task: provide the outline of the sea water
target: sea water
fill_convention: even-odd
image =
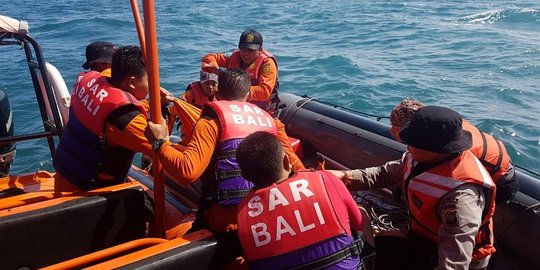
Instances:
[[[482,130],[504,141],[512,160],[521,167],[540,172],[540,50],[540,6],[538,1],[457,1],[453,0],[427,1],[248,1],[156,0],[156,9],[161,85],[180,96],[188,83],[198,79],[201,57],[208,52],[231,51],[236,47],[240,33],[247,28],[257,29],[264,37],[264,47],[276,55],[279,62],[280,91],[309,96],[362,112],[379,116],[388,116],[392,107],[405,97],[415,97],[426,104],[452,107]],[[58,68],[70,89],[84,60],[85,46],[91,42],[102,40],[120,45],[139,44],[128,0],[52,0],[3,0],[0,14],[28,21],[31,35],[40,43],[46,60]],[[9,96],[13,111],[16,134],[43,131],[30,81],[22,50],[0,47],[0,86]],[[19,144],[13,173],[53,168],[46,140]]]

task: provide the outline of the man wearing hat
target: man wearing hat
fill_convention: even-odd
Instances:
[[[82,66],[84,69],[88,69],[99,72],[106,76],[110,77],[111,71],[110,72],[111,67],[112,57],[116,48],[115,45],[109,42],[98,41],[90,43],[86,48],[86,62]]]
[[[274,117],[277,117],[279,99],[278,94],[279,83],[278,80],[278,67],[276,58],[269,52],[263,48],[263,39],[260,33],[252,29],[246,29],[241,35],[239,40],[238,47],[232,54],[216,53],[207,54],[202,59],[202,63],[201,67],[203,71],[215,73],[219,73],[221,68],[231,69],[234,68],[239,68],[250,74],[251,80],[251,86],[248,101],[260,107],[265,110]],[[295,170],[305,169],[302,163],[295,153],[286,134],[284,125],[276,118],[276,123],[278,130],[278,136],[284,145],[287,153]]]
[[[492,217],[495,209],[495,184],[479,160],[468,150],[472,145],[472,137],[470,132],[463,130],[463,119],[459,113],[447,108],[436,106],[425,106],[417,111],[410,122],[401,129],[399,136],[407,146],[408,151],[404,153],[402,159],[388,162],[381,166],[343,172],[332,172],[344,180],[351,190],[361,190],[390,187],[396,184],[401,186],[410,215],[408,236],[404,238],[377,236],[376,241],[377,256],[376,263],[378,269],[486,269],[491,255],[496,251],[493,245]]]

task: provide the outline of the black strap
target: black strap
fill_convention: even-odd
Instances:
[[[428,170],[436,167],[459,156],[462,153],[458,153],[449,156],[445,158],[434,163],[427,164],[423,163],[419,163],[418,165],[413,167],[412,170],[405,180],[403,191],[403,195],[406,203],[408,207],[407,210],[409,218],[409,222],[414,221],[428,231],[434,233],[421,223],[415,217],[410,214],[410,208],[408,196],[408,188],[411,180],[415,177]]]
[[[228,199],[233,199],[242,198],[246,196],[251,191],[248,189],[244,189],[242,190],[220,190],[215,193],[217,193],[216,196],[217,196],[216,200],[219,201],[225,200]]]
[[[216,179],[219,181],[230,178],[234,177],[241,176],[241,171],[240,169],[236,169],[234,170],[222,171],[216,172]]]
[[[234,158],[236,155],[236,149],[232,150],[227,150],[221,151],[215,155],[215,159],[217,160],[221,160],[230,158]]]
[[[485,158],[487,154],[487,139],[484,133],[480,131],[479,131],[481,135],[483,144],[482,147],[482,153],[479,159],[484,166],[485,167],[490,169],[490,174],[492,174],[500,170],[500,168],[502,161],[503,157],[503,153],[501,143],[500,141],[494,138],[492,138],[496,141],[498,149],[498,159],[496,164],[493,164],[485,160]]]
[[[295,267],[294,267],[289,270],[310,270],[323,269],[327,267],[343,260],[349,257],[354,256],[359,256],[361,252],[363,244],[362,240],[360,238],[356,238],[350,245],[339,251],[317,260]]]

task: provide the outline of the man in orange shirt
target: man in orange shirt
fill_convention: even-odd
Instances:
[[[278,76],[278,67],[276,58],[269,52],[263,48],[263,39],[260,33],[252,29],[247,29],[241,34],[237,50],[230,55],[226,55],[223,53],[213,53],[205,55],[202,59],[202,70],[218,74],[222,68],[239,68],[250,74],[251,80],[251,86],[248,98],[247,100],[265,110],[274,117],[277,117],[279,99],[278,94],[279,85]],[[285,127],[280,120],[276,118],[276,124],[278,131],[278,137],[285,147],[285,150],[290,159],[294,170],[299,170],[304,169],[304,165],[294,152],[288,137],[285,131]]]
[[[73,88],[69,120],[59,144],[53,160],[53,164],[57,172],[55,182],[55,191],[62,191],[89,190],[100,186],[113,185],[125,181],[135,153],[140,152],[147,155],[152,155],[151,146],[144,135],[147,124],[146,111],[138,100],[144,99],[148,92],[148,80],[146,68],[140,49],[134,46],[127,46],[117,49],[112,59],[112,74],[111,79],[96,71],[84,72],[79,75]]]
[[[154,138],[148,140],[154,143],[154,149],[160,153],[159,158],[167,175],[184,185],[193,184],[200,176],[202,187],[202,193],[197,218],[193,225],[192,230],[205,228],[210,230],[218,240],[218,248],[211,264],[216,268],[224,265],[242,254],[236,230],[237,222],[237,209],[239,201],[249,192],[253,184],[241,177],[235,155],[236,149],[243,138],[256,131],[266,131],[276,134],[275,120],[267,113],[255,105],[245,102],[249,94],[250,81],[249,74],[239,69],[231,69],[223,72],[219,77],[219,90],[216,95],[217,101],[209,102],[204,106],[201,117],[194,127],[191,138],[184,151],[179,151],[169,143],[165,141],[168,135],[167,127],[163,124],[159,125],[150,122],[149,126]]]

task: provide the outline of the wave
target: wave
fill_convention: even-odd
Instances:
[[[463,24],[481,24],[502,22],[511,23],[540,23],[540,11],[536,9],[530,8],[510,8],[506,9],[496,9],[487,11],[465,16],[457,20],[458,23]]]

